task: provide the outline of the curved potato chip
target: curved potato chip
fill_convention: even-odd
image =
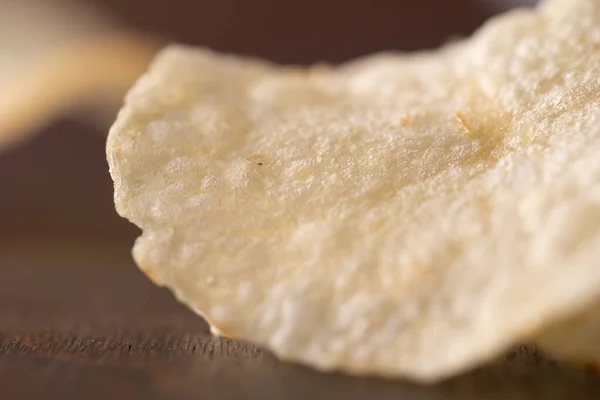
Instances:
[[[127,89],[143,72],[158,48],[153,40],[136,33],[120,29],[96,8],[69,1],[9,0],[0,0],[0,85],[3,89],[0,95],[0,147],[8,146],[22,140],[40,125],[68,110],[81,107],[82,103],[93,103],[113,105],[116,109]]]
[[[435,51],[406,55],[382,54],[335,67],[294,68],[177,46],[165,50],[131,92],[109,136],[107,150],[118,212],[144,230],[133,249],[136,262],[183,302],[228,333],[268,347],[281,358],[294,360],[325,370],[409,377],[427,382],[454,374],[492,358],[516,342],[537,337],[546,327],[586,308],[600,292],[600,1],[556,0],[546,2],[536,10],[518,10],[490,21],[472,38]]]

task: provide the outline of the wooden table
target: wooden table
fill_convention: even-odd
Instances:
[[[319,373],[304,367],[278,361],[269,353],[245,343],[211,337],[203,321],[175,301],[167,290],[155,287],[131,261],[130,248],[137,233],[136,229],[116,215],[112,203],[112,190],[104,157],[104,136],[79,125],[63,123],[54,127],[23,148],[0,157],[0,399],[71,399],[122,398],[130,399],[305,399],[393,399],[416,400],[459,399],[487,400],[600,399],[600,376],[573,366],[557,364],[530,350],[522,349],[478,370],[434,386],[421,386],[400,380],[394,381]]]

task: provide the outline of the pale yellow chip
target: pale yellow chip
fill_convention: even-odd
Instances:
[[[120,29],[102,11],[86,2],[59,0],[0,0],[0,104],[0,147],[18,143],[42,125],[62,114],[81,109],[82,105],[91,104],[118,109],[121,98],[128,88],[146,68],[157,47],[153,40],[134,32]]]
[[[588,307],[600,293],[600,1],[556,0],[543,3],[537,10],[518,10],[490,21],[473,38],[430,53],[377,55],[336,67],[286,68],[255,60],[219,55],[206,50],[174,46],[162,52],[147,74],[136,84],[109,135],[107,150],[118,212],[144,230],[133,251],[137,263],[183,302],[227,333],[265,346],[281,357],[327,370],[406,377],[426,381],[440,379],[488,360],[521,340],[536,340],[543,330]]]

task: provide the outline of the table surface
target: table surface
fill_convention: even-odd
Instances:
[[[261,398],[266,399],[302,399],[308,396],[314,399],[466,399],[600,399],[600,376],[572,366],[557,364],[527,348],[521,348],[496,362],[465,375],[434,386],[419,386],[408,382],[349,377],[339,374],[323,374],[301,366],[280,362],[268,353],[246,343],[211,337],[202,321],[174,300],[168,291],[153,286],[126,258],[126,252],[86,247],[85,243],[73,243],[78,250],[66,255],[54,253],[60,244],[51,242],[22,245],[3,241],[0,274],[0,397],[10,399],[46,398],[50,394],[57,398],[107,398],[119,394],[130,399],[172,398],[191,399],[206,397],[213,399]]]
[[[290,363],[280,362],[267,352],[242,342],[211,337],[203,321],[177,302],[167,290],[153,285],[132,262],[130,249],[138,230],[116,215],[112,202],[112,188],[104,157],[104,136],[65,122],[43,133],[26,146],[0,156],[0,399],[88,399],[120,397],[131,399],[231,399],[250,398],[273,399],[393,399],[416,400],[459,399],[487,400],[600,399],[600,375],[577,367],[558,364],[527,348],[522,348],[484,367],[433,386],[421,386],[406,381],[351,377],[340,374],[324,374]]]

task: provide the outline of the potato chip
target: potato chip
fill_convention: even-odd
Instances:
[[[270,63],[175,45],[164,50],[131,92],[108,138],[107,155],[114,183],[116,210],[143,230],[133,249],[135,262],[159,284],[169,287],[179,299],[228,334],[268,347],[278,356],[324,370],[406,377],[427,382],[440,379],[487,361],[519,341],[534,339],[546,328],[586,309],[600,292],[600,1],[552,0],[534,10],[522,9],[491,20],[470,39],[430,52],[376,55],[339,66],[281,67]]]
[[[93,103],[115,105],[115,110],[127,89],[145,70],[157,47],[152,40],[134,32],[121,30],[97,8],[71,1],[9,0],[0,0],[0,84],[3,89],[0,95],[0,147],[15,143],[23,139],[36,128],[59,114],[78,108],[84,103]]]

